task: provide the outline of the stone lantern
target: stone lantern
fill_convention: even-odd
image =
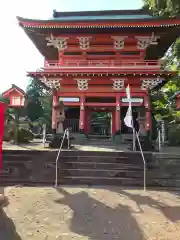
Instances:
[[[139,129],[138,134],[141,145],[142,150],[145,151],[153,151],[154,149],[154,147],[152,143],[150,138],[149,137],[148,133],[145,127],[146,118],[142,116],[139,116],[137,119],[137,120],[139,124]],[[138,141],[137,140],[136,138],[136,150],[140,150]]]
[[[61,100],[59,103],[54,106],[54,108],[56,112],[56,132],[57,133],[53,134],[53,137],[49,145],[52,148],[59,148],[63,138],[64,132],[65,130],[63,125],[65,118],[64,104]],[[69,148],[69,143],[67,138],[64,138],[63,145],[64,148]]]
[[[143,137],[147,135],[147,132],[145,128],[145,122],[146,118],[144,117],[140,117],[140,115],[137,119],[137,120],[139,124],[139,132],[138,132],[140,137]]]
[[[64,133],[64,129],[63,125],[65,118],[65,116],[64,105],[62,101],[57,105],[55,106],[56,112],[56,123],[57,121],[56,129],[56,133],[58,134],[62,134]]]

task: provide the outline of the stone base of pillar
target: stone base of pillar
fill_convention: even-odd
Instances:
[[[55,135],[56,133],[56,129],[52,129],[52,135]]]
[[[88,137],[89,136],[85,133],[84,129],[79,129],[79,134],[81,135],[81,139],[87,139]]]
[[[113,138],[115,142],[122,142],[122,135],[120,130],[117,130],[114,135]]]
[[[81,134],[85,134],[84,129],[79,129],[79,133]]]
[[[119,130],[117,130],[114,135],[121,135],[121,131]]]

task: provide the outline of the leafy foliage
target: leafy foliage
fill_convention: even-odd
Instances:
[[[30,82],[30,83],[27,88],[26,105],[26,115],[31,119],[29,120],[34,121],[36,120],[40,117],[43,117],[43,108],[41,104],[40,98],[43,90],[36,80],[31,79]]]
[[[38,80],[36,79],[30,79],[30,82],[27,88],[26,105],[25,110],[26,108],[26,114],[32,122],[37,121],[39,120],[37,119],[43,119],[44,123],[49,124],[51,121],[51,100],[49,95],[48,97],[48,93],[46,89],[41,85],[40,85]]]
[[[19,143],[26,143],[32,140],[34,136],[33,135],[33,134],[29,129],[20,127],[20,128],[17,129],[17,137],[16,142]],[[5,128],[4,141],[13,141],[13,143],[15,139],[14,133],[15,135],[15,126],[13,125],[5,125]]]
[[[154,15],[165,16],[172,16],[172,17],[177,15],[180,14],[180,1],[178,0],[144,0],[144,8],[149,9],[153,12]]]
[[[172,100],[172,96],[178,91],[180,90],[180,84],[179,77],[178,77],[171,79],[170,80],[164,87],[157,92],[155,91],[151,93],[152,100],[153,104],[153,110],[157,118],[160,119],[164,118],[169,120],[169,121],[180,118],[180,113],[176,111],[176,109],[175,100]],[[151,10],[153,14],[158,16],[173,17],[180,15],[180,1],[178,0],[143,0],[144,4],[144,8]],[[180,38],[176,38],[178,39],[175,41],[167,52],[164,58],[164,64],[165,70],[176,70],[178,74],[178,76],[180,75]]]
[[[0,102],[2,102],[6,104],[9,104],[9,99],[8,98],[4,98],[1,94],[0,97]]]
[[[170,126],[168,132],[169,144],[173,146],[180,145],[180,124],[175,124],[171,125],[171,128]]]
[[[18,131],[18,142],[21,143],[26,143],[32,140],[33,139],[33,135],[31,131],[29,129],[23,128],[19,128]]]
[[[43,124],[47,124],[47,129],[50,129],[51,124],[52,108],[52,99],[47,90],[41,85],[37,79],[30,79],[29,84],[27,88],[24,108],[13,108],[7,107],[5,115],[5,134],[4,138],[7,140],[10,139],[14,139],[14,142],[22,142],[31,140],[32,138],[31,130],[34,130],[35,127],[41,129]],[[9,100],[0,95],[0,100],[8,105],[9,104]]]

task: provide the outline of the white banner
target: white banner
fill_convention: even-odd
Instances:
[[[127,98],[129,101],[129,106],[125,117],[124,120],[125,125],[130,128],[133,128],[133,122],[132,113],[131,98],[130,89],[129,84],[127,88],[126,87],[126,92]]]

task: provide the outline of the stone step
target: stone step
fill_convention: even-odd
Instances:
[[[136,159],[130,158],[131,159],[120,157],[109,157],[101,156],[103,157],[97,156],[81,156],[77,157],[61,157],[59,158],[59,162],[63,164],[64,163],[74,162],[89,163],[96,162],[97,164],[102,163],[119,163],[123,164],[136,165],[141,166],[143,163],[142,159],[134,158]]]
[[[90,169],[60,169],[60,176],[66,176],[64,177],[71,176],[81,176],[82,178],[87,177],[116,177],[122,177],[126,178],[127,177],[136,178],[138,177],[143,179],[143,167],[140,171],[140,168],[137,172],[136,168],[135,170],[114,169],[113,170],[97,169],[92,169],[88,168]]]
[[[2,181],[0,185],[1,186],[5,186],[3,187],[9,186],[7,187],[12,186],[20,186],[18,185],[23,186],[35,187],[46,186],[55,186],[55,179],[47,180],[37,181],[21,180],[14,181],[13,179],[13,181],[9,179],[6,179]]]
[[[60,168],[63,169],[63,168],[66,169],[106,169],[111,170],[116,169],[129,170],[134,169],[132,170],[137,170],[142,169],[143,165],[142,163],[137,165],[135,164],[122,163],[116,162],[118,163],[108,162],[96,162],[98,161],[90,162],[82,162],[78,161],[68,162],[65,161],[61,164],[60,162]]]
[[[98,162],[109,163],[116,163],[129,164],[138,165],[143,163],[142,159],[136,156],[116,156],[118,157],[114,156],[113,157],[107,156],[79,156],[78,158],[77,156],[77,161],[80,162],[95,162],[100,163]]]
[[[134,152],[128,151],[130,152],[124,151],[91,151],[87,150],[83,151],[69,150],[62,150],[60,155],[63,156],[103,156],[122,157],[140,156],[141,158],[141,156],[140,152]],[[41,151],[35,150],[28,151],[30,150],[3,150],[3,157],[5,157],[9,156],[14,157],[18,156],[19,157],[24,156],[22,157],[30,156],[35,157],[40,156],[44,156],[48,155],[52,157],[57,155],[58,150],[54,151],[45,150]],[[152,156],[152,153],[144,153],[145,157],[149,157],[148,158]]]
[[[143,180],[140,178],[132,178],[114,177],[101,177],[87,176],[81,177],[83,176],[66,176],[60,180],[60,184],[81,185],[109,185],[128,186],[136,186],[143,187]]]

